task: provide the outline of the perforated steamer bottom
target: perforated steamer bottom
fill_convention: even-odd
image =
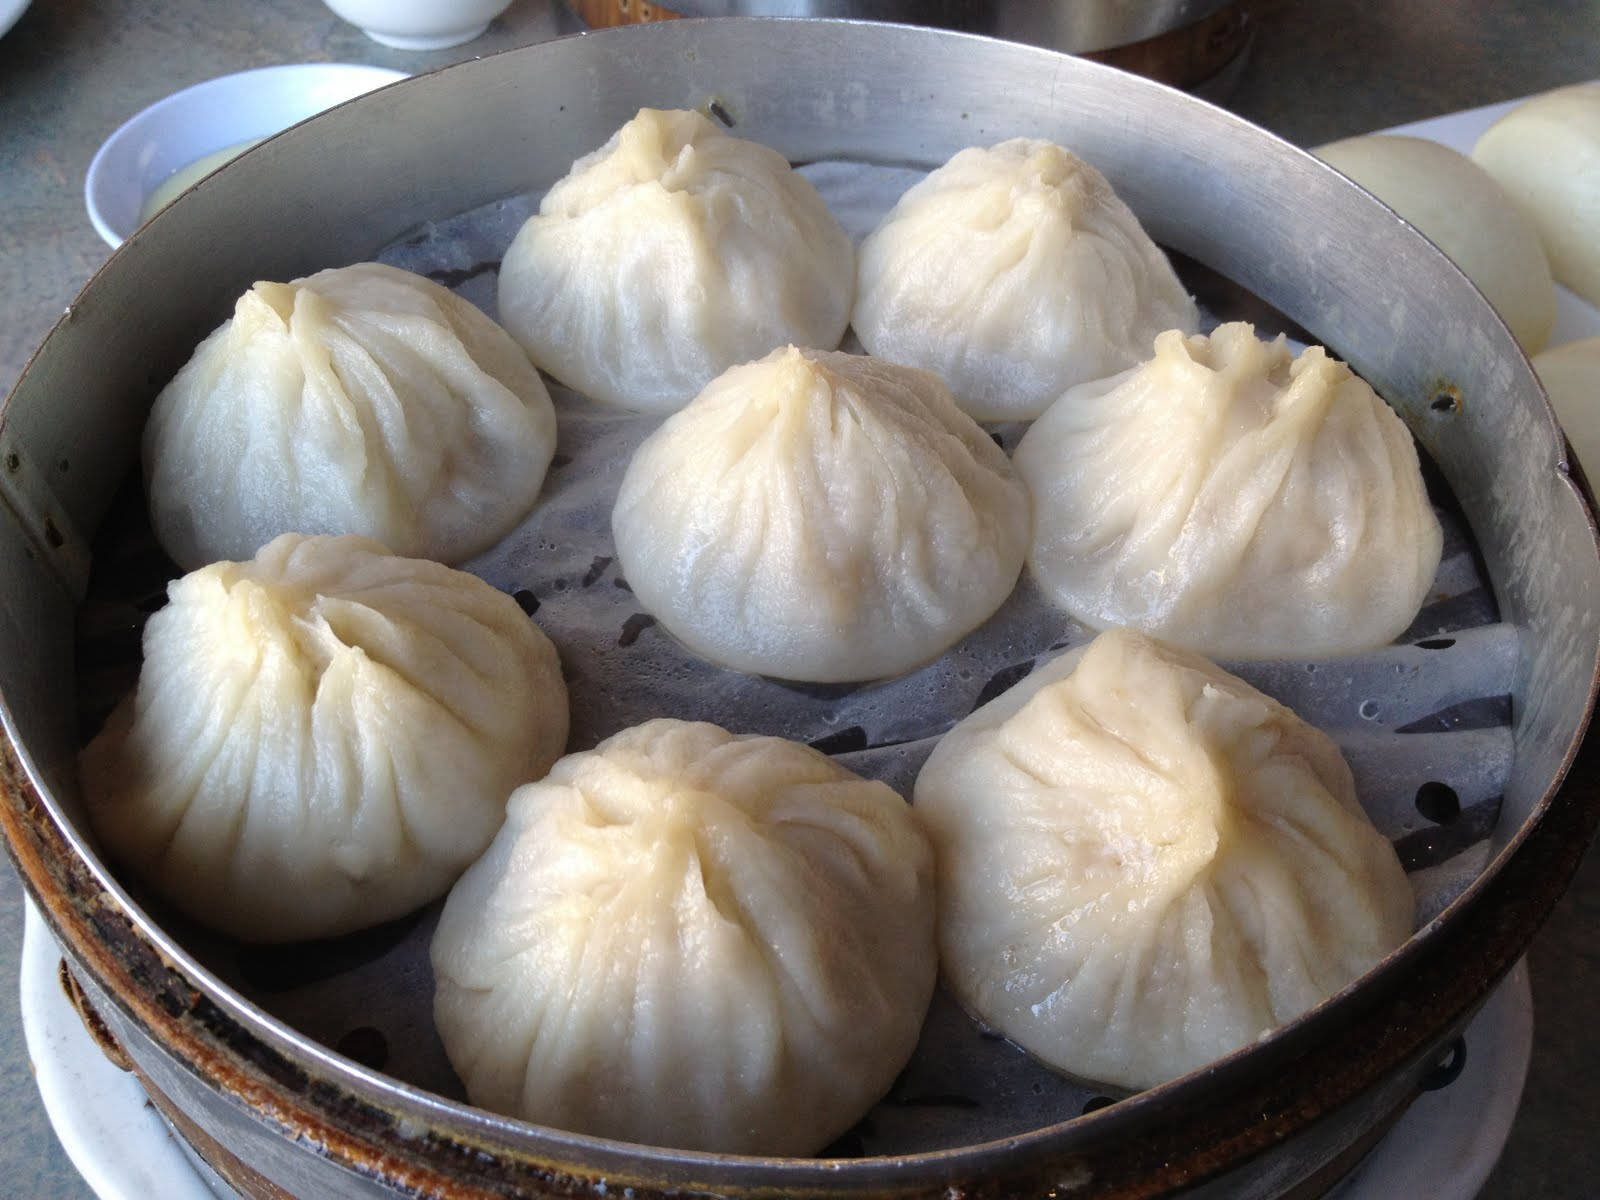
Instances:
[[[933,743],[953,723],[1027,674],[1038,661],[1093,634],[1045,602],[1026,576],[993,618],[930,666],[897,679],[869,685],[797,685],[721,670],[693,657],[641,610],[616,564],[608,515],[631,452],[659,421],[605,410],[553,386],[560,422],[559,448],[537,507],[515,532],[466,567],[516,598],[558,645],[572,703],[570,750],[586,749],[619,729],[662,714],[712,721],[735,731],[774,734],[812,744],[906,795]],[[1445,534],[1444,557],[1426,605],[1398,644],[1358,658],[1325,661],[1224,664],[1334,737],[1350,762],[1363,803],[1379,828],[1393,839],[1417,894],[1419,925],[1431,920],[1482,871],[1513,753],[1510,698],[1519,654],[1515,629],[1501,623],[1471,535],[1442,478],[1428,470],[1428,485]],[[464,1101],[433,1028],[428,946],[438,908],[345,939],[279,948],[244,947],[198,928],[152,897],[140,896],[155,916],[209,967],[259,1007],[326,1046],[406,1082]],[[1111,1101],[1101,1090],[1061,1077],[974,1022],[940,991],[912,1060],[889,1093],[828,1155],[899,1154],[976,1144],[1071,1119]],[[176,572],[153,545],[135,480],[99,534],[96,575],[80,621],[80,705],[86,739],[137,675],[139,630]],[[495,315],[496,265],[538,197],[520,195],[423,227],[387,247],[380,260],[428,275]],[[852,163],[818,163],[803,169],[858,241],[922,171]],[[1228,296],[1209,305],[1206,322],[1251,318],[1266,333],[1259,304]],[[1010,424],[992,430],[1009,452],[1025,427]]]

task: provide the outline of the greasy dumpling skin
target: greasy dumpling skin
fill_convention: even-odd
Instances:
[[[507,251],[499,274],[500,319],[542,369],[596,402],[661,414],[681,407],[722,371],[789,342],[835,348],[846,330],[855,282],[854,247],[815,189],[774,149],[726,134],[697,112],[643,109],[599,149],[575,162],[569,174],[550,189]]]
[[[367,539],[290,535],[273,540],[252,561],[215,563],[170,584],[167,603],[145,626],[140,684],[81,755],[81,778],[94,831],[110,855],[196,920],[247,941],[280,942],[337,935],[402,915],[442,894],[494,836],[512,788],[543,773],[564,749],[568,725],[567,696],[554,647],[511,598],[472,576],[434,562],[396,557]]]
[[[1167,328],[1196,329],[1198,312],[1163,254],[1100,172],[1057,144],[1018,137],[988,148],[964,149],[907,192],[860,248],[853,328],[871,354],[934,371],[945,380],[963,408],[980,421],[1035,418],[1069,386],[1120,372],[1145,358],[1154,335]]]
[[[436,1026],[473,1104],[545,1125],[639,1143],[728,1153],[813,1154],[853,1124],[890,1086],[914,1048],[936,979],[931,852],[909,806],[887,786],[860,778],[811,748],[777,738],[733,735],[713,725],[662,719],[634,727],[558,762],[545,779],[513,794],[505,827],[450,893],[432,944]]]
[[[969,1011],[1041,1059],[1076,1078],[1128,1088],[1152,1087],[1236,1050],[1352,983],[1411,934],[1414,899],[1394,850],[1361,810],[1347,766],[1332,740],[1274,701],[1199,656],[1173,650],[1131,631],[1108,631],[1085,648],[1067,651],[961,722],[938,743],[915,784],[915,807],[935,844],[941,964],[946,984]]]
[[[1026,550],[1029,518],[1026,492],[1005,456],[932,374],[859,355],[787,348],[727,371],[641,445],[625,472],[611,522],[621,568],[640,603],[693,651],[722,666],[788,679],[831,682],[870,680],[897,674],[929,661],[991,615],[1012,590]]]
[[[1129,626],[1215,658],[1315,658],[1367,651],[1398,637],[1417,615],[1438,570],[1443,536],[1426,493],[1415,447],[1403,422],[1366,383],[1316,345],[1294,357],[1282,338],[1264,343],[1248,324],[1228,324],[1208,337],[1169,331],[1156,338],[1154,358],[1123,375],[1069,391],[1027,431],[1013,458],[1035,501],[1029,566],[1044,592],[1073,615],[1094,627]]]
[[[353,534],[376,538],[396,553],[457,563],[489,547],[521,520],[534,503],[556,445],[556,417],[545,383],[509,335],[473,305],[422,276],[372,262],[322,271],[290,283],[258,282],[238,300],[233,316],[204,341],[156,401],[143,437],[143,460],[152,525],[163,548],[185,570],[223,559],[244,559],[280,533]]]

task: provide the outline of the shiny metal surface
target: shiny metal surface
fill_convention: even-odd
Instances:
[[[1228,5],[1232,0],[672,0],[665,6],[685,16],[821,17],[901,22],[996,36],[1076,53],[1098,51],[1142,41],[1204,20]]]
[[[1157,238],[1236,279],[1350,358],[1397,406],[1445,471],[1474,526],[1505,617],[1519,627],[1525,651],[1515,702],[1519,755],[1497,835],[1501,856],[1461,901],[1360,986],[1246,1052],[1105,1111],[1010,1141],[897,1160],[772,1162],[655,1151],[534,1129],[435,1098],[353,1065],[243,1004],[150,921],[100,867],[74,824],[71,631],[66,568],[52,566],[6,509],[0,516],[0,711],[12,749],[0,748],[0,812],[13,853],[96,1005],[131,1057],[202,1127],[277,1186],[305,1196],[474,1193],[587,1194],[631,1185],[642,1196],[675,1189],[802,1194],[975,1194],[1030,1190],[1138,1195],[1185,1187],[1224,1196],[1277,1195],[1384,1117],[1528,940],[1593,827],[1593,807],[1547,802],[1587,718],[1600,650],[1600,563],[1588,514],[1560,466],[1557,433],[1525,360],[1471,286],[1416,234],[1326,168],[1236,119],[1168,89],[1054,53],[934,31],[861,25],[673,22],[528,48],[408,81],[321,117],[248,153],[168,210],[114,256],[44,346],[0,417],[0,440],[14,439],[35,463],[72,462],[53,491],[77,528],[95,529],[136,452],[137,432],[154,392],[256,277],[284,278],[365,256],[417,223],[550,182],[642,104],[694,106],[717,100],[746,134],[801,160],[835,157],[934,165],[964,145],[1024,133],[1066,141],[1103,168]]]

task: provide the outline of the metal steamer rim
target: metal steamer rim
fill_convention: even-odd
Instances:
[[[718,100],[753,135],[797,159],[935,164],[962,145],[1027,132],[1083,147],[1160,240],[1264,296],[1346,357],[1396,403],[1456,491],[1492,586],[1490,620],[1422,629],[1422,642],[1451,638],[1495,670],[1491,715],[1416,733],[1517,739],[1478,874],[1398,954],[1356,986],[1244,1053],[1089,1116],[951,1149],[842,1162],[743,1160],[604,1143],[477,1113],[353,1063],[250,1004],[127,897],[73,826],[71,698],[25,671],[74,661],[46,611],[63,578],[9,510],[0,537],[7,564],[0,676],[12,753],[3,818],[25,877],[132,1057],[221,1128],[211,1096],[321,1144],[318,1157],[371,1181],[433,1180],[478,1187],[506,1177],[631,1178],[641,1187],[929,1188],[952,1171],[995,1187],[1080,1169],[1098,1186],[1136,1179],[1176,1186],[1240,1167],[1252,1187],[1275,1175],[1271,1153],[1358,1094],[1382,1105],[1429,1065],[1436,1046],[1515,957],[1570,871],[1593,823],[1594,800],[1551,807],[1546,798],[1570,760],[1593,692],[1595,633],[1593,528],[1559,461],[1559,443],[1525,361],[1464,279],[1405,227],[1324,168],[1251,127],[1179,94],[1047,52],[895,26],[719,21],[590,35],[463,64],[380,92],[255,149],[151,224],[114,257],[36,358],[0,420],[0,434],[48,464],[79,416],[107,416],[74,459],[71,490],[51,479],[70,529],[96,529],[128,464],[127,440],[154,389],[251,277],[288,277],[374,252],[421,223],[540,187],[640,106]],[[316,222],[290,211],[262,213],[246,238],[230,217],[248,197],[303,188],[332,148],[367,141],[352,176],[327,179]],[[1294,194],[1331,223],[1321,243],[1354,237],[1350,261],[1295,281],[1316,256],[1295,242],[1304,225],[1266,204],[1270,194]],[[1363,301],[1375,263],[1407,268],[1434,285],[1399,313]],[[140,331],[118,333],[110,316],[124,293],[158,278],[196,280],[184,295],[158,297]],[[540,179],[525,179],[512,152],[464,172],[478,142],[495,139],[538,152]],[[990,79],[1031,72],[1039,87],[1021,107],[988,99]],[[1415,723],[1453,710],[1426,689],[1392,702]],[[1451,648],[1419,646],[1385,652],[1378,671],[1407,670],[1407,655],[1448,662]],[[416,182],[374,201],[368,189],[379,164]],[[100,383],[73,360],[92,338],[104,349]],[[1250,239],[1227,219],[1239,204],[1260,208]],[[1451,413],[1431,408],[1444,379],[1466,400]],[[1374,697],[1353,672],[1342,694],[1356,705]],[[1452,784],[1465,812],[1492,798]],[[798,54],[809,70],[775,74],[778,60]],[[1214,154],[1172,146],[1177,128]],[[20,653],[18,629],[48,631]],[[1513,900],[1524,915],[1510,926],[1497,915]],[[537,129],[520,116],[531,109],[548,117]],[[838,88],[822,81],[845,60]],[[1478,398],[1506,394],[1503,412]]]

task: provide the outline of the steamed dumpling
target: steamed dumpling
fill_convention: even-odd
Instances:
[[[376,538],[397,553],[456,563],[491,546],[532,508],[554,450],[557,424],[549,395],[538,373],[505,331],[465,300],[423,277],[375,262],[321,271],[290,283],[258,282],[238,300],[233,317],[207,338],[157,399],[143,436],[143,459],[152,524],[162,547],[185,570],[223,559],[244,559],[280,533],[356,534]]]
[[[1371,387],[1318,346],[1294,356],[1283,339],[1262,342],[1247,323],[1221,325],[1209,338],[1170,331],[1156,339],[1154,358],[1119,377],[1070,390],[1021,439],[1013,461],[1032,492],[1035,514],[1029,566],[1045,592],[1074,616],[1096,628],[1123,624],[1216,658],[1318,658],[1368,650],[1394,639],[1414,620],[1438,569],[1443,539],[1407,428]]]
[[[909,807],[885,785],[862,779],[807,746],[771,737],[736,736],[709,724],[656,719],[559,761],[546,779],[514,793],[504,828],[451,892],[432,943],[436,1027],[473,1104],[550,1126],[629,1141],[718,1153],[812,1154],[850,1126],[889,1088],[916,1043],[935,979],[931,854]]]
[[[1344,988],[1410,936],[1415,902],[1395,852],[1360,808],[1349,771],[1333,741],[1279,704],[1202,658],[1166,648],[1134,632],[1112,631],[1052,661],[957,725],[936,747],[915,784],[915,805],[935,845],[941,963],[946,984],[967,1009],[1048,1064],[1079,1078],[1133,1089],[1159,1084],[1239,1048]]]
[[[198,921],[250,941],[277,942],[336,935],[402,915],[442,894],[493,837],[515,785],[543,774],[564,749],[568,723],[567,697],[554,647],[511,598],[472,576],[437,563],[397,557],[364,538],[289,535],[271,541],[253,561],[214,563],[170,584],[168,604],[146,624],[139,686],[82,754],[81,773],[93,829],[110,854]]]
[[[907,192],[860,248],[857,297],[851,324],[871,354],[934,371],[944,379],[963,408],[980,421],[1035,418],[1069,386],[1122,371],[1145,358],[1154,335],[1168,328],[1196,329],[1198,312],[1166,258],[1098,170],[1049,141],[1016,138],[989,148],[964,149]]]
[[[726,372],[643,443],[628,466],[614,509],[613,528],[619,562],[640,603],[693,651],[721,665],[787,679],[811,681],[871,680],[904,672],[933,658],[991,615],[1011,592],[1026,552],[1029,514],[1025,490],[995,442],[957,408],[943,385],[932,374],[862,356],[789,347]]]
[[[698,112],[643,109],[599,149],[576,162],[568,175],[551,188],[506,253],[499,276],[500,318],[537,364],[562,382],[600,403],[663,414],[681,407],[722,371],[790,342],[834,348],[846,330],[855,281],[855,249],[814,188],[774,149],[726,134]]]

